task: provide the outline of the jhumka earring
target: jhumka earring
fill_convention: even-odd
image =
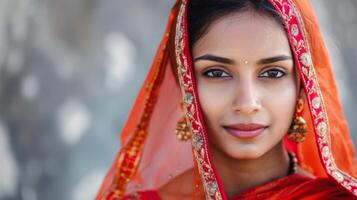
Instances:
[[[305,140],[307,131],[307,127],[306,122],[302,116],[303,114],[304,104],[302,99],[297,100],[295,115],[293,119],[293,121],[288,132],[288,136],[289,140],[290,140],[297,143],[302,142]]]
[[[186,141],[190,139],[191,138],[191,134],[187,123],[185,117],[183,117],[177,122],[176,129],[175,131],[177,136],[180,141]]]
[[[176,130],[175,130],[177,137],[180,141],[186,141],[190,139],[191,137],[191,133],[185,117],[184,115],[177,123],[176,126]],[[183,105],[181,102],[181,109]]]

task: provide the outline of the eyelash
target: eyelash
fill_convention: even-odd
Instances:
[[[265,71],[257,77],[260,77],[258,78],[273,79],[278,79],[283,77],[287,74],[282,70],[278,69],[270,69]],[[209,78],[217,79],[222,78],[233,77],[227,73],[223,70],[219,69],[209,69],[203,73],[203,75]],[[272,74],[269,75],[269,71],[271,74],[271,72],[275,73],[274,75]],[[223,76],[222,76],[223,74],[227,74]],[[213,74],[216,73],[216,75]],[[217,74],[218,73],[220,74]],[[265,74],[267,75],[264,75]]]
[[[231,77],[228,73],[223,70],[219,69],[210,69],[206,71],[202,74],[205,76],[211,78],[222,78]],[[216,72],[221,73],[221,76],[217,76],[217,73],[215,77],[214,73]],[[227,74],[224,76],[222,76],[222,74]],[[209,75],[210,74],[212,75]]]
[[[276,79],[277,79],[281,78],[287,74],[283,71],[279,69],[270,69],[265,71],[260,75],[258,76],[261,78]],[[272,74],[270,74],[269,76],[269,72],[273,72],[276,74],[272,76]],[[263,74],[267,74],[266,73],[268,74],[267,76],[263,76]],[[280,75],[276,75],[278,74],[280,73]]]

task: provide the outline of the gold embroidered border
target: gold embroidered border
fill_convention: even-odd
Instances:
[[[318,139],[319,149],[327,172],[343,186],[357,195],[357,187],[356,180],[352,177],[346,174],[337,168],[331,153],[330,142],[330,132],[327,114],[325,105],[311,58],[310,51],[303,22],[296,7],[291,1],[283,0],[270,0],[273,5],[277,8],[286,22],[287,30],[290,35],[292,45],[297,56],[303,76],[304,85],[306,86],[308,99],[316,134]],[[186,107],[186,116],[190,125],[192,133],[192,143],[194,150],[194,154],[203,183],[206,194],[209,199],[223,199],[218,186],[217,180],[208,157],[207,146],[207,142],[204,136],[204,132],[200,118],[197,112],[198,105],[196,95],[192,86],[192,75],[188,67],[188,62],[185,51],[184,24],[184,17],[187,1],[183,0],[177,22],[175,43],[179,77],[181,89]],[[298,24],[291,24],[290,20],[296,20]]]
[[[334,160],[331,150],[330,132],[327,111],[319,85],[316,72],[312,60],[304,23],[300,15],[299,11],[291,0],[271,0],[272,4],[278,9],[286,22],[288,34],[289,33],[295,51],[298,56],[303,79],[305,85],[307,90],[307,98],[310,103],[309,106],[311,112],[318,144],[320,155],[327,173],[345,188],[357,195],[357,180],[344,172],[338,168]],[[291,23],[295,18],[298,24]],[[299,40],[299,36],[301,36],[302,40]]]
[[[209,154],[207,150],[208,141],[204,135],[203,123],[200,118],[198,110],[199,106],[196,95],[192,80],[193,80],[193,74],[188,67],[189,67],[188,60],[185,54],[185,50],[188,52],[187,46],[185,46],[185,22],[186,4],[187,4],[186,0],[183,0],[180,9],[177,21],[175,42],[177,66],[178,73],[180,86],[183,97],[183,101],[185,102],[185,110],[186,118],[189,124],[191,130],[192,136],[192,143],[195,161],[197,164],[198,170],[200,174],[207,199],[218,200],[222,199],[221,191],[219,189],[216,177],[209,158]]]

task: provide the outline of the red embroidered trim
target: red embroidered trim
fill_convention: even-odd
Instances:
[[[269,0],[283,18],[285,22],[286,30],[288,34],[291,46],[293,50],[298,69],[303,81],[311,115],[314,125],[314,129],[317,140],[318,150],[319,148],[320,157],[327,174],[333,178],[341,185],[356,196],[357,196],[357,180],[345,173],[337,167],[331,152],[329,123],[323,98],[318,82],[310,52],[308,40],[306,36],[305,26],[297,8],[291,0]]]

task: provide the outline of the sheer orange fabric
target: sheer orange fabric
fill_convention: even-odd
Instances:
[[[138,95],[133,108],[121,133],[121,142],[122,146],[98,193],[96,199],[118,199],[124,195],[139,191],[148,191],[156,190],[176,176],[193,167],[196,172],[196,178],[200,180],[202,190],[207,199],[227,199],[218,174],[215,169],[209,149],[208,140],[198,100],[189,49],[187,29],[187,6],[188,0],[178,0],[171,11],[165,33],[146,79]],[[306,195],[310,192],[315,195],[311,199],[317,198],[330,188],[336,189],[334,182],[339,186],[339,190],[357,196],[357,175],[353,144],[350,138],[347,125],[343,115],[327,52],[322,39],[316,18],[313,13],[309,0],[268,0],[284,20],[286,30],[294,56],[296,68],[302,80],[305,97],[305,118],[308,124],[308,135],[306,141],[297,145],[289,143],[287,146],[296,153],[299,160],[299,165],[311,172],[318,178],[326,178],[321,183],[304,185],[305,189],[298,193]],[[181,142],[176,139],[175,130],[176,123],[184,114],[190,126],[192,137],[191,142]],[[269,189],[280,197],[286,194],[283,189],[286,185],[280,183]],[[320,193],[315,193],[317,187],[323,187]],[[184,102],[183,111],[180,107],[181,102]],[[296,184],[290,186],[298,191]],[[249,191],[241,195],[250,195]],[[176,75],[179,79],[179,83],[176,82]],[[293,183],[299,183],[294,178]],[[255,191],[261,190],[259,186]]]

